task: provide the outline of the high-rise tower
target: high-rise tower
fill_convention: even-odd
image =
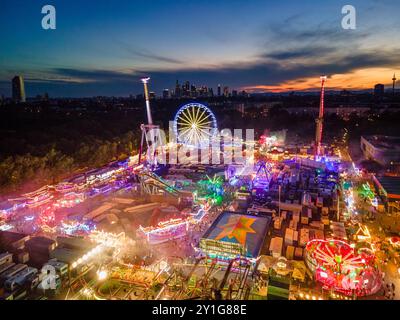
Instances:
[[[319,115],[317,119],[316,120],[316,130],[315,145],[314,152],[315,158],[318,158],[321,154],[321,146],[323,129],[324,107],[325,81],[326,83],[327,77],[325,76],[321,76],[321,87],[320,102]]]
[[[175,92],[175,96],[176,98],[180,98],[181,94],[181,90],[178,80],[176,80]]]
[[[25,102],[26,100],[24,84],[24,81],[22,76],[15,76],[12,80],[12,97],[14,101],[18,103],[21,102]]]
[[[392,79],[393,83],[393,96],[395,93],[395,86],[397,79],[396,80],[396,75],[394,74]]]
[[[141,79],[141,80],[144,85],[144,92],[146,105],[147,119],[147,124],[141,124],[142,135],[139,153],[138,162],[141,165],[142,155],[144,151],[144,142],[146,142],[147,149],[146,162],[151,165],[157,165],[157,160],[156,156],[157,152],[157,147],[163,141],[160,133],[159,126],[153,124],[150,105],[150,95],[148,89],[148,83],[151,77],[146,77]]]
[[[147,84],[150,79],[150,77],[146,77],[141,79],[142,83],[143,81],[144,86],[144,90],[146,106],[147,116],[148,124],[151,125],[153,124],[152,118],[150,106],[149,93]]]

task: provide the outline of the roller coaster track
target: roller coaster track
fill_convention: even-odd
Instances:
[[[210,299],[213,291],[215,295],[215,299],[219,300],[223,299],[230,300],[237,300],[248,299],[250,291],[247,283],[249,275],[251,271],[251,267],[248,261],[242,258],[238,258],[230,261],[223,278],[219,284],[213,284],[208,281],[213,278],[215,274],[221,270],[220,266],[214,261],[209,265],[202,265],[202,267],[207,267],[205,273],[194,288],[190,289],[185,284],[173,295],[172,299],[194,300],[201,299]],[[182,279],[182,283],[188,283],[191,277],[202,261],[207,258],[203,257],[196,260],[194,264],[191,267],[187,275]],[[228,289],[226,286],[229,276],[233,270],[231,269],[236,268],[235,263],[239,263],[238,267],[240,270],[234,278],[233,283],[229,284]],[[168,286],[168,282],[173,278],[172,273],[164,283],[164,286]],[[225,291],[225,297],[224,299],[221,293]],[[246,266],[241,265],[242,261],[246,263]]]
[[[181,196],[182,192],[174,187],[170,185],[159,176],[151,171],[144,170],[139,172],[138,171],[137,175],[139,179],[142,186],[142,190],[147,193],[150,194],[155,194],[157,190],[161,190],[165,191],[170,194],[177,197]]]
[[[233,290],[232,286],[230,284],[229,286],[227,294],[228,299],[232,299],[232,292],[235,291],[236,293],[235,299],[237,300],[242,299],[248,297],[249,292],[246,289],[246,281],[250,272],[250,267],[249,262],[245,259],[240,258],[236,258],[231,260],[226,271],[217,291],[217,295],[222,299],[221,292],[225,290],[225,286],[232,269],[234,262],[238,261],[240,265],[241,261],[245,261],[247,264],[245,268],[244,272],[240,272],[238,276],[239,278],[239,287],[237,290]],[[241,268],[240,266],[238,267]]]
[[[198,287],[196,287],[191,290],[190,291],[186,284],[180,288],[180,289],[174,296],[173,298],[175,299],[192,300],[201,299],[203,292],[199,294],[195,295],[195,292],[197,292],[202,289]],[[197,267],[199,266],[202,261],[207,259],[205,257],[201,257],[203,258],[196,259],[195,263],[194,263],[186,277],[182,278],[183,282],[187,284],[192,276]],[[203,280],[208,278],[213,270],[216,268],[215,264],[212,264],[203,278]]]

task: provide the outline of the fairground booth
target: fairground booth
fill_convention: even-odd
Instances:
[[[240,214],[233,212],[225,211],[217,218],[200,240],[200,249],[211,259],[217,259],[219,263],[226,263],[235,258],[243,258],[249,260],[254,263],[259,255],[261,249],[266,235],[268,231],[271,219],[270,217],[253,216],[244,214]]]

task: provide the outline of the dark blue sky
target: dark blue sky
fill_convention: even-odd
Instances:
[[[341,9],[348,1],[314,1],[310,0],[292,1],[242,0],[184,1],[160,0],[144,1],[124,0],[50,1],[2,0],[0,7],[0,93],[10,97],[10,79],[16,74],[24,75],[28,97],[47,92],[52,96],[128,95],[141,92],[140,76],[148,73],[152,78],[151,89],[159,93],[164,88],[173,88],[176,80],[193,82],[197,85],[215,86],[219,83],[234,88],[254,91],[311,89],[317,85],[319,74],[326,73],[331,77],[328,83],[332,88],[365,89],[378,82],[389,84],[393,73],[400,66],[399,41],[399,30],[400,2],[396,0],[352,0],[351,4],[357,8],[357,30],[345,30],[341,28]],[[41,26],[41,7],[46,4],[55,5],[57,12],[57,30],[43,30]]]

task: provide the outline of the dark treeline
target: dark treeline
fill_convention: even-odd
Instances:
[[[142,115],[136,110],[131,109],[125,110],[115,109],[103,110],[66,110],[26,107],[21,109],[11,108],[2,108],[0,112],[1,135],[0,144],[0,188],[4,191],[12,191],[28,181],[35,186],[47,183],[53,183],[78,171],[103,165],[111,161],[125,158],[138,148],[139,125],[142,120]]]

